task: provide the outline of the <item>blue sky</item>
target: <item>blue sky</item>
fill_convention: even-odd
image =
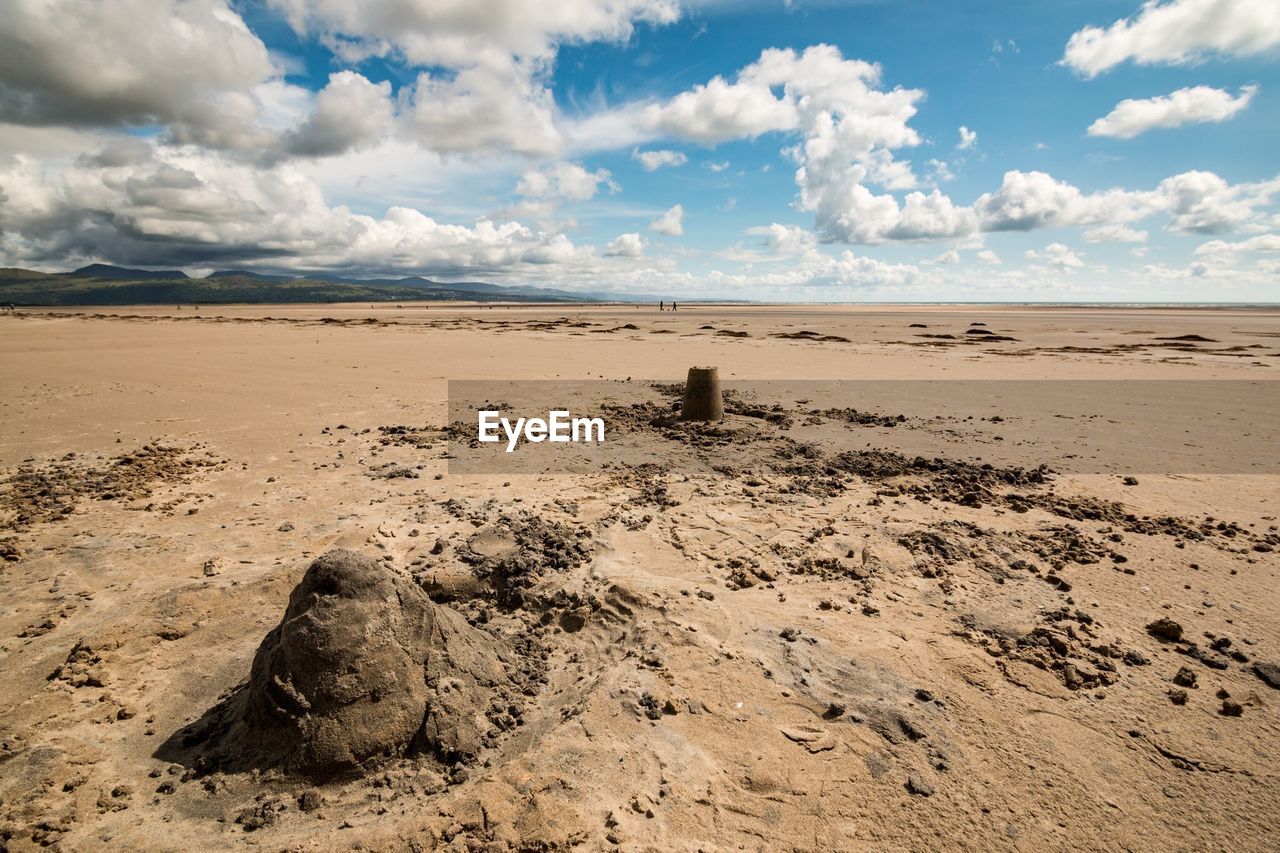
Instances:
[[[0,81],[0,263],[53,270],[91,260],[203,270],[225,267],[486,279],[586,290],[776,300],[1046,300],[1275,301],[1280,277],[1280,109],[1280,5],[1271,0],[1004,2],[676,2],[672,0],[571,0],[553,7],[516,0],[482,0],[457,7],[418,0],[122,1],[107,21],[97,3],[17,1],[13,24],[0,46]]]

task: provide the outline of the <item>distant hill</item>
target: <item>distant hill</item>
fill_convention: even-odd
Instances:
[[[267,281],[282,282],[295,280],[299,276],[262,274],[245,270],[228,270],[224,271],[216,271],[207,275],[207,279],[238,278],[250,279],[260,281]]]
[[[154,271],[93,264],[68,273],[52,274],[13,268],[0,269],[0,302],[12,302],[17,305],[77,305],[274,303],[416,301],[541,302],[601,302],[598,297],[547,288],[496,285],[480,282],[441,283],[417,276],[394,279],[352,279],[316,273],[297,278],[242,270],[217,271],[204,278],[190,278],[180,271]]]
[[[0,268],[0,286],[9,281],[35,281],[44,280],[55,278],[57,274],[46,273],[18,268]]]
[[[114,280],[176,280],[189,279],[184,272],[177,270],[147,270],[126,268],[103,264],[90,264],[65,275],[73,277]]]

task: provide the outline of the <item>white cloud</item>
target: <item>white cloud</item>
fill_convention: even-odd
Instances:
[[[820,237],[829,242],[878,243],[890,241],[914,241],[964,237],[977,231],[976,219],[971,209],[955,206],[948,197],[935,190],[926,195],[918,191],[907,194],[902,205],[890,194],[876,195],[861,183],[859,172],[854,171],[848,177],[842,193],[835,191],[836,187],[826,187],[816,212]],[[830,203],[831,210],[821,206]]]
[[[662,103],[650,105],[636,115],[641,131],[711,144],[773,132],[798,133],[801,140],[786,151],[796,163],[801,208],[815,212],[817,230],[823,239],[868,243],[891,238],[891,232],[914,236],[917,230],[946,235],[955,232],[952,225],[925,222],[949,212],[933,209],[943,204],[937,197],[909,196],[901,209],[892,196],[878,196],[866,188],[868,182],[891,190],[913,189],[918,183],[908,163],[894,159],[893,150],[920,143],[919,135],[907,124],[924,92],[899,88],[886,91],[879,88],[881,71],[879,65],[845,58],[831,45],[817,45],[802,51],[769,49],[730,80],[718,77]]]
[[[1112,224],[1093,227],[1085,230],[1083,236],[1086,241],[1091,243],[1108,242],[1143,243],[1148,239],[1148,232],[1120,224]]]
[[[747,229],[745,233],[763,238],[768,248],[772,253],[782,255],[801,255],[813,251],[817,245],[817,238],[815,234],[801,227],[773,223],[767,226],[758,226]]]
[[[469,226],[442,223],[416,210],[393,206],[379,219],[325,203],[321,189],[292,166],[258,167],[208,152],[152,146],[136,140],[126,140],[79,159],[54,181],[33,158],[21,156],[0,168],[0,257],[10,265],[60,263],[89,260],[156,265],[220,264],[302,269],[356,269],[363,272],[504,273],[578,261],[592,254],[561,235],[534,231],[516,222],[477,221]]]
[[[651,222],[649,228],[654,232],[670,236],[683,236],[683,206],[678,204],[670,208],[661,216]]]
[[[954,180],[955,176],[946,162],[936,159],[929,159],[926,164],[929,168],[931,173],[931,180],[935,183],[941,183]]]
[[[1034,250],[1028,250],[1025,254],[1029,260],[1043,261],[1050,266],[1065,271],[1083,267],[1083,261],[1067,246],[1061,243],[1052,243],[1044,248],[1041,253]]]
[[[318,38],[351,64],[369,56],[396,57],[411,66],[427,68],[402,97],[406,132],[426,147],[449,154],[517,153],[528,156],[547,156],[563,152],[566,141],[548,81],[560,43],[620,42],[630,38],[636,23],[667,24],[679,18],[676,0],[568,0],[551,4],[529,0],[477,0],[465,3],[410,0],[271,0],[300,35]]]
[[[1174,128],[1189,124],[1226,121],[1241,112],[1250,104],[1258,89],[1255,84],[1242,87],[1239,97],[1233,97],[1228,91],[1205,86],[1199,86],[1180,89],[1168,95],[1146,99],[1127,99],[1120,102],[1108,115],[1093,122],[1087,130],[1089,135],[1125,139],[1130,139],[1150,130]]]
[[[1263,181],[1231,185],[1214,173],[1197,171],[1173,176],[1162,181],[1154,193],[1157,206],[1171,214],[1169,229],[1178,232],[1208,234],[1221,233],[1256,224],[1260,217],[1260,209],[1270,204],[1272,197],[1280,192],[1280,177]]]
[[[960,142],[955,146],[959,150],[966,150],[970,148],[976,143],[977,137],[977,133],[964,126],[960,126],[959,129]]]
[[[1147,0],[1135,16],[1116,21],[1107,28],[1089,26],[1073,34],[1068,41],[1062,63],[1089,78],[1127,61],[1142,65],[1187,64],[1211,55],[1230,57],[1254,56],[1280,44],[1280,5],[1273,0],[1170,0],[1164,3]]]
[[[984,263],[991,265],[998,265],[1002,264],[1002,260],[996,252],[989,250],[982,250],[976,253],[977,258]]]
[[[679,12],[671,0],[571,0],[551,7],[523,0],[482,0],[464,5],[388,0],[349,3],[336,0],[278,0],[276,4],[301,33],[320,36],[350,62],[367,55],[398,55],[411,65],[430,66],[391,103],[389,83],[374,84],[352,71],[338,72],[317,95],[283,82],[282,71],[260,40],[223,0],[123,0],[109,4],[54,0],[16,0],[6,5],[4,26],[0,28],[0,114],[20,123],[90,126],[161,125],[169,142],[245,152],[272,161],[288,156],[327,157],[378,141],[398,117],[401,131],[428,149],[449,154],[553,155],[565,146],[560,117],[547,81],[559,42],[627,39],[637,21],[671,22]],[[314,101],[312,114],[282,125],[270,114],[287,103],[287,112]]]
[[[644,151],[633,150],[632,156],[645,170],[651,172],[663,167],[677,167],[687,163],[687,158],[684,153],[677,151],[664,149]]]
[[[1280,234],[1267,233],[1258,235],[1241,241],[1233,242],[1218,240],[1209,241],[1198,246],[1195,250],[1195,255],[1219,255],[1252,252],[1280,252]]]
[[[932,275],[914,265],[890,263],[846,250],[833,257],[819,251],[808,251],[764,274],[732,274],[716,271],[697,278],[698,291],[740,296],[744,292],[790,299],[812,299],[823,300],[848,298],[851,294],[886,293],[924,295]]]
[[[910,284],[918,277],[919,271],[917,267],[907,264],[894,264],[863,256],[856,256],[853,252],[846,250],[837,258],[832,276],[835,284],[847,287],[898,287]]]
[[[341,71],[330,76],[328,85],[316,95],[314,109],[301,126],[285,134],[283,141],[284,149],[294,155],[312,157],[332,156],[372,144],[386,135],[392,126],[393,115],[390,84],[386,82],[375,84],[353,71]]]
[[[595,197],[602,184],[615,193],[621,188],[612,181],[610,171],[603,169],[589,171],[577,163],[560,162],[540,170],[525,171],[515,190],[518,194],[530,198],[551,198],[578,201],[584,201]]]
[[[814,45],[797,54],[794,50],[766,49],[757,61],[741,69],[732,82],[718,76],[661,104],[651,104],[635,119],[649,132],[710,144],[758,136],[773,131],[802,131],[808,136],[820,135],[819,145],[840,142],[856,146],[852,150],[867,152],[876,146],[894,148],[919,143],[918,135],[906,125],[923,93],[918,90],[879,91],[881,69],[877,64],[843,58],[837,48],[829,45]]]
[[[1084,262],[1066,245],[1059,243],[1054,243],[1046,246],[1044,253],[1046,260],[1053,266],[1063,269],[1070,269],[1082,267]]]
[[[553,4],[531,0],[471,0],[467,2],[422,2],[415,0],[271,0],[270,4],[283,12],[293,28],[301,34],[321,36],[344,48],[350,58],[397,53],[414,65],[459,68],[478,66],[503,67],[513,58],[546,60],[553,57],[559,44],[567,42],[627,41],[637,23],[670,24],[679,17],[679,5],[673,0],[562,0]]]
[[[756,66],[749,66],[740,73],[738,82],[730,83],[718,76],[708,82],[676,96],[664,105],[652,105],[643,112],[641,120],[646,128],[659,134],[711,144],[742,138],[753,138],[768,132],[793,129],[798,121],[795,104],[791,99],[775,97],[768,82],[755,80]]]
[[[222,0],[120,0],[110,3],[82,3],[75,0],[11,0],[4,4],[4,22],[0,29],[0,114],[16,123],[114,126],[180,123],[208,124],[208,113],[215,109],[253,113],[252,88],[276,73],[264,44]]]
[[[1025,173],[1014,170],[1005,173],[999,191],[982,195],[974,205],[985,229],[990,231],[1029,230],[1053,224],[1061,219],[1068,207],[1078,204],[1082,194],[1076,187],[1056,180],[1046,173],[1035,171]]]
[[[606,245],[605,252],[606,256],[617,257],[639,258],[643,256],[646,242],[640,234],[632,232],[622,234]]]
[[[1159,213],[1170,215],[1169,231],[1216,234],[1259,221],[1261,211],[1280,190],[1280,177],[1260,182],[1231,185],[1213,172],[1188,172],[1165,179],[1152,191],[1114,189],[1086,194],[1074,186],[1054,179],[1045,173],[1011,171],[1006,173],[999,191],[982,195],[974,205],[982,231],[1023,231],[1052,226],[1097,226],[1133,223]]]
[[[451,78],[423,72],[414,84],[405,118],[405,131],[414,139],[430,149],[446,153],[516,153],[529,156],[544,156],[557,153],[565,142],[556,124],[556,109],[552,93],[534,75],[533,69],[526,64],[513,64],[499,69],[483,66],[462,69]]]
[[[719,173],[725,171],[730,167],[730,163],[727,161],[709,161],[703,165],[714,173]]]

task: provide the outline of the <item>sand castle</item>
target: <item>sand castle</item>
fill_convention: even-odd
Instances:
[[[720,386],[717,367],[691,367],[688,372],[683,401],[681,416],[682,420],[707,421],[718,421],[724,418],[723,398]]]
[[[476,755],[489,728],[485,715],[495,695],[509,684],[501,641],[467,624],[454,610],[433,604],[419,587],[381,562],[349,551],[334,550],[316,559],[292,593],[282,622],[265,637],[255,656],[242,717],[241,744],[288,771],[319,778],[352,774],[383,758],[426,753],[448,762]]]

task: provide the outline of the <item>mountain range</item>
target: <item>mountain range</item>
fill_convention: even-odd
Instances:
[[[0,301],[20,305],[80,305],[265,303],[459,301],[492,302],[596,302],[619,298],[522,285],[499,285],[482,282],[439,282],[416,275],[395,279],[357,279],[322,273],[309,273],[298,276],[260,273],[241,269],[216,271],[203,278],[193,278],[178,270],[146,270],[95,263],[66,273],[47,273],[17,268],[0,269]]]

